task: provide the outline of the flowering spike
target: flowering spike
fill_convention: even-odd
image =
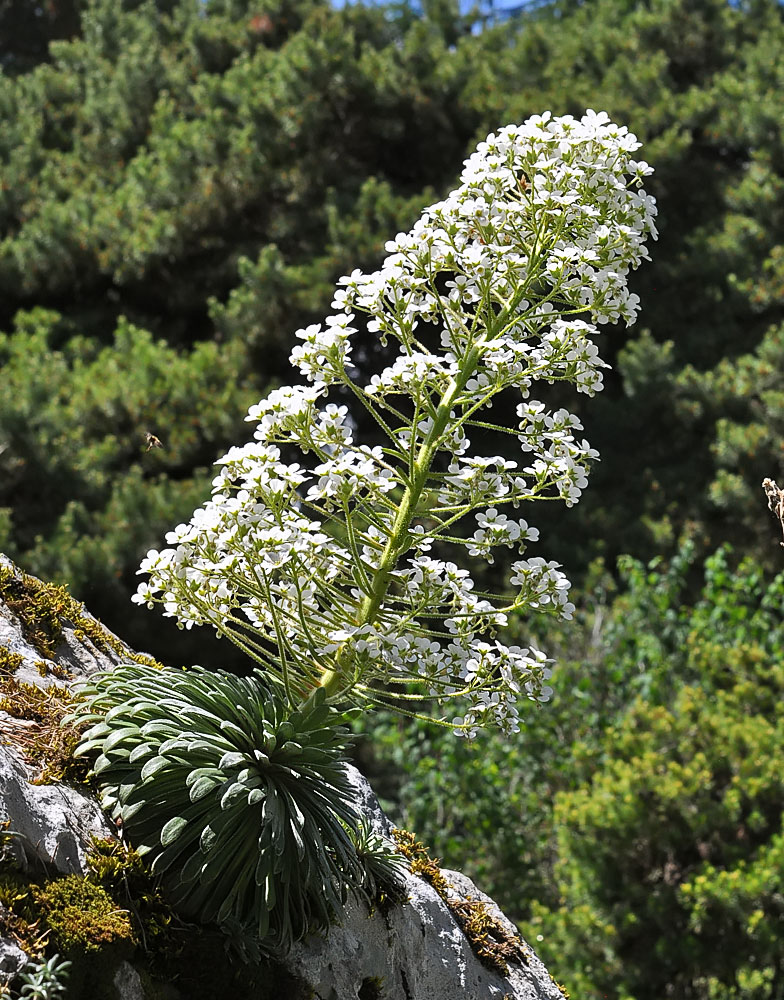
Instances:
[[[549,660],[539,649],[506,646],[494,637],[513,611],[534,609],[569,619],[568,582],[557,564],[536,556],[513,562],[509,595],[478,595],[468,571],[429,554],[434,545],[491,561],[498,545],[523,552],[538,530],[500,510],[545,497],[578,503],[595,451],[575,435],[583,426],[567,409],[552,410],[529,395],[537,383],[567,382],[589,396],[602,389],[603,362],[594,341],[598,324],[636,320],[639,302],[627,287],[628,273],[647,257],[644,240],[655,236],[655,202],[640,186],[652,168],[631,156],[640,145],[630,132],[591,110],[580,119],[542,115],[492,133],[466,162],[458,189],[425,211],[411,231],[386,243],[388,255],[378,272],[342,277],[326,321],[301,330],[290,360],[309,384],[275,389],[248,413],[258,424],[253,441],[221,458],[211,500],[166,538],[172,548],[150,552],[139,570],[150,575],[134,599],[140,603],[159,603],[184,626],[207,623],[231,638],[282,682],[295,704],[320,685],[330,697],[381,702],[429,696],[442,704],[457,698],[463,712],[450,723],[468,736],[489,719],[514,732],[520,696],[546,698]],[[483,412],[500,393],[517,394],[517,428],[494,428],[518,436],[523,462],[471,452],[470,430],[493,431]],[[363,320],[368,331],[400,349],[391,364],[364,382],[350,361],[353,335]],[[332,385],[347,387],[380,429],[375,442],[361,443],[349,407],[326,401]],[[297,463],[282,460],[290,452],[300,453]]]

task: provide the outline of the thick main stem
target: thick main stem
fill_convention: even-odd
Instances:
[[[389,587],[391,574],[399,558],[408,546],[402,543],[407,540],[410,526],[429,476],[438,441],[447,426],[452,408],[478,364],[484,344],[494,339],[503,328],[509,316],[513,315],[526,290],[523,286],[488,325],[485,333],[464,356],[458,373],[451,381],[438,406],[430,432],[420,448],[415,462],[413,475],[403,497],[389,538],[383,552],[370,589],[360,607],[357,623],[360,627],[373,621],[382,605]],[[330,696],[337,694],[341,689],[343,677],[338,650],[334,666],[323,671],[319,686]]]
[[[480,346],[474,346],[464,357],[460,370],[450,383],[439,404],[429,433],[419,449],[414,467],[414,473],[401,501],[390,536],[384,549],[369,592],[365,597],[360,607],[357,624],[361,626],[373,621],[384,601],[390,584],[391,573],[405,548],[411,523],[428,479],[437,444],[447,425],[453,405],[477,365],[480,355]],[[342,678],[339,662],[341,656],[338,651],[335,667],[324,671],[319,685],[325,689],[328,696],[335,694],[340,690]]]

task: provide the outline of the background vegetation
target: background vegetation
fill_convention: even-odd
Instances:
[[[602,352],[615,366],[604,393],[585,407],[586,434],[603,455],[585,498],[575,510],[537,512],[542,554],[562,560],[582,596],[578,626],[538,639],[560,655],[553,703],[534,714],[514,744],[490,735],[475,746],[388,718],[371,719],[359,755],[397,815],[449,863],[475,875],[506,906],[575,996],[636,1000],[784,998],[784,901],[781,892],[784,733],[776,710],[782,694],[781,551],[758,483],[784,472],[784,160],[780,95],[784,89],[784,14],[776,0],[565,0],[530,4],[505,20],[461,12],[450,0],[335,9],[321,0],[62,0],[45,4],[5,0],[0,18],[0,548],[31,572],[62,582],[129,642],[171,662],[229,663],[230,654],[129,605],[138,559],[206,495],[215,456],[245,435],[244,412],[268,387],[285,378],[293,330],[324,315],[336,276],[378,261],[386,238],[410,225],[423,205],[450,189],[472,144],[496,126],[550,108],[556,115],[600,108],[638,133],[656,170],[651,188],[660,201],[661,236],[650,263],[634,279],[644,307],[638,327],[608,334]],[[146,451],[147,430],[165,447]],[[521,639],[536,624],[518,622]]]

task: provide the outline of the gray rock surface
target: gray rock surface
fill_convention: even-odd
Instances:
[[[357,901],[350,905],[340,925],[331,928],[327,936],[310,938],[296,945],[286,961],[292,972],[307,982],[320,1000],[342,1000],[358,996],[365,981],[379,979],[382,983],[384,1000],[446,1000],[461,998],[468,1000],[564,1000],[562,994],[537,956],[521,938],[517,960],[510,961],[507,975],[501,975],[480,963],[444,899],[426,882],[410,873],[405,880],[406,903],[383,912],[368,913],[367,907]],[[484,904],[511,939],[517,936],[517,929],[490,897],[480,891],[468,877],[458,872],[441,869],[450,886],[449,901],[453,905],[470,899]],[[389,838],[392,828],[367,780],[354,768],[349,768],[349,778],[360,810],[376,833]]]
[[[50,785],[36,785],[31,783],[38,769],[27,764],[21,755],[8,746],[0,746],[0,823],[8,820],[11,836],[7,839],[11,848],[24,867],[35,864],[47,871],[64,874],[85,872],[85,853],[92,836],[103,838],[112,836],[110,824],[94,799],[81,791],[61,783]]]
[[[391,838],[393,826],[382,810],[377,797],[368,782],[360,772],[355,767],[347,767],[347,776],[353,791],[357,808],[359,812],[365,819],[374,833],[387,839]]]
[[[146,1000],[140,976],[137,970],[127,961],[123,961],[119,966],[113,980],[113,984],[117,992],[117,1000]]]
[[[380,1000],[562,1000],[562,994],[527,944],[520,941],[504,975],[481,964],[449,907],[467,899],[482,900],[512,937],[517,931],[492,902],[460,873],[444,871],[450,886],[447,902],[428,883],[409,873],[405,881],[405,902],[370,911],[363,902],[350,902],[341,922],[324,935],[314,935],[296,945],[283,964],[317,1000],[355,1000],[378,988]],[[91,836],[111,836],[112,829],[93,798],[65,785],[30,785],[35,772],[14,744],[14,736],[25,723],[0,713],[0,821],[7,818],[17,835],[10,838],[11,847],[24,863],[41,862],[52,872],[82,872]],[[90,641],[81,641],[66,622],[54,662],[78,678],[121,661],[121,656],[96,649]],[[51,676],[42,677],[36,665],[43,657],[24,640],[19,620],[0,600],[0,645],[25,658],[16,676],[40,686],[66,682]],[[354,769],[349,770],[359,809],[376,833],[389,838],[392,829],[367,781]],[[118,966],[114,982],[120,1000],[146,1000],[139,972],[127,961]],[[4,967],[12,975],[22,952],[12,942],[0,940],[0,983]]]
[[[552,1000],[564,999],[541,962],[521,943],[519,959],[510,962],[505,976],[487,968],[478,960],[465,936],[442,899],[430,885],[411,874],[406,880],[407,902],[384,913],[377,911],[371,917],[366,907],[358,903],[351,904],[342,922],[323,937],[312,937],[294,947],[286,962],[292,971],[311,986],[319,1000],[354,1000],[368,981],[380,981],[382,1000]],[[472,883],[466,878],[455,898],[477,895]]]
[[[13,739],[31,724],[0,711],[0,823],[7,820],[13,835],[9,843],[22,864],[41,863],[45,869],[65,874],[84,871],[85,852],[92,836],[107,837],[113,833],[108,822],[94,798],[65,784],[45,785],[31,784],[38,772],[17,749],[20,741]],[[99,669],[109,668],[122,661],[121,655],[111,649],[99,649],[88,639],[77,638],[74,622],[62,621],[63,636],[52,659],[46,658],[25,639],[20,618],[0,599],[0,648],[22,656],[23,661],[15,672],[14,679],[43,688],[72,684]],[[0,565],[11,568],[17,576],[23,575],[6,557],[0,554]],[[68,679],[50,673],[53,668],[57,674],[68,673]],[[108,630],[104,630],[113,640],[118,641]]]
[[[27,962],[27,955],[11,940],[0,938],[0,984],[7,984],[21,971]]]

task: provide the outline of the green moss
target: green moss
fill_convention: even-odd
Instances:
[[[5,646],[0,646],[0,676],[5,675],[12,676],[24,662],[24,658],[21,654],[13,653]]]
[[[66,617],[72,601],[65,588],[39,584],[38,580],[25,576],[17,577],[12,570],[6,567],[0,567],[0,595],[9,608],[19,617],[25,639],[45,657],[50,658],[54,655],[55,647],[62,637],[61,620]]]
[[[37,671],[41,677],[53,676],[59,679],[66,680],[72,676],[71,671],[51,660],[41,660],[34,663]]]
[[[74,728],[62,725],[62,719],[72,706],[72,696],[62,685],[45,688],[15,680],[14,674],[24,661],[24,657],[0,646],[0,708],[15,718],[31,721],[38,725],[14,731],[14,742],[31,758],[41,763],[43,770],[35,782],[41,784],[64,780],[80,783],[86,780],[89,767],[83,759],[73,757],[79,738]],[[67,623],[72,626],[78,639],[91,641],[100,651],[118,653],[126,659],[156,667],[162,666],[152,658],[131,652],[98,622],[85,614],[84,606],[70,595],[65,587],[45,583],[24,574],[18,575],[8,567],[0,566],[0,598],[19,619],[25,639],[45,658],[35,663],[39,674],[64,679],[69,676],[67,669],[51,661],[63,637],[63,625]]]
[[[271,960],[245,966],[227,954],[227,937],[220,930],[181,923],[164,901],[140,855],[114,840],[95,840],[87,858],[89,874],[46,880],[19,871],[6,852],[0,851],[0,935],[14,939],[29,954],[40,957],[58,950],[73,962],[68,989],[69,1000],[117,1000],[113,982],[120,960],[131,959],[142,980],[146,1000],[178,1000],[198,996],[229,996],[236,1000],[312,1000],[314,994],[308,985]],[[0,824],[0,849],[4,831]]]
[[[74,698],[66,688],[53,685],[46,688],[17,680],[13,675],[0,672],[0,709],[13,717],[35,723],[14,733],[14,743],[29,757],[41,764],[42,770],[35,783],[44,784],[62,780],[79,783],[86,781],[89,766],[83,759],[73,756],[79,741],[78,733],[74,728],[64,725],[62,721],[67,712],[72,708]]]
[[[43,582],[24,574],[17,575],[10,568],[2,566],[0,570],[0,597],[20,620],[24,637],[44,658],[53,659],[58,645],[63,640],[63,623],[73,625],[77,639],[81,641],[89,640],[100,650],[105,652],[112,651],[131,661],[160,668],[160,663],[149,656],[130,652],[125,645],[112,635],[96,620],[86,615],[84,605],[69,594],[66,587]]]
[[[94,838],[87,856],[87,864],[93,877],[102,885],[115,887],[131,879],[135,882],[139,879],[151,879],[152,877],[138,852],[125,846],[121,841],[105,838]]]
[[[33,896],[60,950],[65,953],[98,951],[108,945],[120,942],[135,944],[136,940],[128,911],[118,907],[105,888],[80,875],[68,875],[33,890]]]
[[[67,952],[72,964],[67,995],[74,1000],[116,1000],[116,992],[112,984],[118,962],[131,954],[134,945],[127,913],[102,889],[83,876],[73,875],[53,880],[39,878],[33,873],[20,871],[7,850],[0,853],[0,936],[11,938],[30,956],[40,960],[56,952]],[[14,836],[6,828],[5,837]]]
[[[431,859],[424,845],[416,840],[415,835],[406,830],[394,829],[393,836],[398,850],[408,861],[412,873],[422,878],[430,884],[444,900],[448,902],[449,884],[443,875],[437,859]]]
[[[408,860],[412,873],[424,879],[431,885],[447,905],[480,961],[489,968],[503,974],[508,971],[508,962],[512,960],[527,962],[527,957],[522,940],[517,935],[510,935],[501,922],[495,918],[484,902],[473,898],[457,899],[441,870],[437,859],[432,859],[423,844],[417,841],[414,835],[408,831],[395,829],[392,834],[400,853]]]
[[[115,901],[126,906],[130,912],[139,943],[146,952],[167,954],[172,948],[171,929],[175,913],[165,900],[150,871],[140,855],[120,841],[107,839],[94,839],[86,859],[91,877],[110,894]]]
[[[476,955],[484,965],[501,973],[508,972],[508,962],[516,960],[527,964],[527,957],[521,939],[515,935],[511,935],[490,911],[485,903],[477,899],[469,898],[456,902],[447,902],[459,925],[470,942]]]
[[[2,677],[0,681],[0,709],[17,718],[48,724],[59,721],[73,702],[73,697],[68,690],[57,686],[45,688],[9,677]]]
[[[14,941],[29,955],[36,955],[42,953],[49,931],[42,927],[32,895],[30,883],[10,865],[4,864],[0,874],[0,937],[9,938]]]

